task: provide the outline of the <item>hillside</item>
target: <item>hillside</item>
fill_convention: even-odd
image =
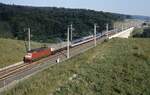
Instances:
[[[143,39],[139,38],[133,39],[134,38],[126,39],[122,39],[117,38],[113,39],[98,45],[97,47],[90,50],[65,62],[62,63],[64,64],[59,64],[49,68],[23,82],[21,82],[16,86],[10,90],[3,93],[1,94],[6,95],[150,95],[150,59],[150,39]]]
[[[75,37],[91,34],[89,33],[93,33],[93,24],[96,23],[100,26],[98,31],[104,30],[105,28],[106,23],[109,23],[110,28],[112,27],[112,23],[115,21],[120,21],[124,19],[129,16],[119,14],[111,13],[106,12],[81,9],[69,9],[65,8],[47,7],[36,7],[28,6],[10,5],[0,4],[0,37],[11,38],[13,38],[21,40],[27,39],[27,30],[25,33],[24,28],[30,27],[31,28],[32,40],[40,42],[54,42],[57,37],[58,37],[64,40],[66,39],[67,30],[67,26],[72,23],[73,23],[75,29],[73,35]]]
[[[8,39],[6,39],[0,38],[0,68],[3,67],[8,66],[6,65],[10,65],[23,60],[23,56],[25,55],[26,51],[26,49],[25,42],[23,41]],[[42,45],[39,43],[32,42],[31,44],[32,48],[39,47]]]
[[[150,20],[150,17],[148,16],[144,16],[136,15],[132,15],[131,18],[135,19],[146,20]]]

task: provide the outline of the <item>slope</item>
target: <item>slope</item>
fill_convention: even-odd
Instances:
[[[8,39],[0,38],[0,68],[3,67],[8,66],[6,65],[10,65],[23,60],[23,56],[24,56],[26,52],[26,48],[25,43],[24,41],[16,40]],[[39,47],[42,45],[39,43],[31,42],[32,48]]]
[[[1,94],[6,95],[149,95],[150,93],[150,57],[150,39],[139,39],[141,38],[133,39],[134,38],[126,39],[122,39],[116,38],[111,40],[110,40],[101,44],[94,48],[61,64],[56,65],[34,76],[23,82],[21,82],[13,88]]]

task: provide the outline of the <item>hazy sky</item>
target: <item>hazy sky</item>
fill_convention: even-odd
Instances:
[[[126,14],[141,15],[150,16],[150,0],[0,0],[1,3],[13,4],[24,5],[41,6],[47,6],[54,7],[52,6],[58,7],[75,8],[81,8],[92,9],[100,11],[105,11],[109,12],[122,13]]]

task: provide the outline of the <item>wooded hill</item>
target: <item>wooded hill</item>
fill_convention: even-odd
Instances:
[[[106,23],[109,23],[111,27],[114,21],[123,20],[128,17],[130,16],[118,14],[105,12],[82,9],[69,9],[65,8],[47,7],[36,7],[26,6],[12,5],[0,4],[0,37],[9,38],[13,38],[21,40],[23,40],[27,39],[27,31],[24,31],[24,28],[30,27],[31,28],[32,40],[40,42],[53,42],[55,37],[56,38],[66,39],[67,26],[72,23],[73,23],[75,30],[73,36],[77,37],[90,34],[93,33],[93,24],[96,23],[100,26],[98,31],[104,30],[105,28]]]

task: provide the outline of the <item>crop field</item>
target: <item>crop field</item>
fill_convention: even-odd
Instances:
[[[23,56],[25,55],[26,51],[26,46],[24,41],[15,40],[9,39],[0,38],[0,68],[3,67],[8,66],[6,65],[10,65],[23,60]],[[39,43],[31,42],[32,49],[33,48],[38,47],[42,45]]]
[[[60,64],[51,67],[18,84],[13,88],[2,93],[2,95],[150,95],[150,39],[144,39],[138,38],[134,39],[132,38],[126,39],[122,39],[117,38],[104,42],[96,47],[82,54]]]

